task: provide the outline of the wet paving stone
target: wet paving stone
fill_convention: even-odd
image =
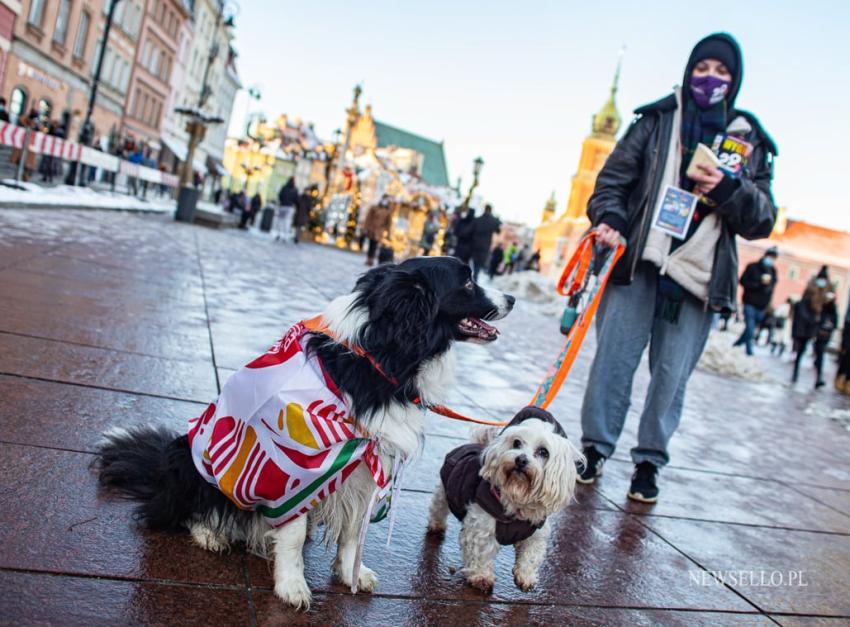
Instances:
[[[185,362],[68,344],[61,342],[0,333],[0,373],[92,386],[109,389],[165,396],[181,399],[209,402],[217,395],[214,372],[211,361]]]
[[[185,432],[189,419],[200,414],[207,405],[84,387],[73,387],[59,383],[0,375],[0,442],[92,452],[105,431],[114,427],[128,428],[135,425],[158,424],[170,426],[178,432]]]
[[[0,568],[57,573],[153,580],[240,585],[244,583],[240,554],[220,555],[192,546],[188,534],[154,532],[139,530],[133,518],[133,503],[98,493],[92,455],[37,447],[0,444]]]
[[[362,255],[315,245],[285,245],[255,233],[200,228],[173,222],[173,217],[106,212],[2,210],[0,214],[0,443],[0,624],[176,624],[645,625],[767,624],[771,620],[788,625],[846,623],[850,532],[850,433],[829,416],[847,409],[847,401],[829,389],[813,392],[808,360],[799,385],[787,386],[788,363],[760,356],[771,382],[755,383],[698,370],[690,382],[681,427],[670,443],[671,464],[662,472],[662,500],[652,508],[627,502],[630,458],[649,374],[645,359],[636,373],[632,403],[618,448],[599,484],[578,490],[576,502],[552,518],[554,529],[537,589],[521,593],[512,582],[513,548],[503,546],[496,561],[497,583],[492,596],[469,589],[460,577],[459,523],[452,518],[444,540],[426,536],[428,505],[446,451],[469,440],[470,425],[428,414],[422,455],[407,471],[391,546],[386,548],[387,521],[371,526],[364,559],[382,578],[374,595],[352,595],[329,575],[334,551],[322,546],[320,534],[306,546],[307,577],[316,598],[310,613],[294,613],[273,595],[268,562],[238,550],[220,556],[193,546],[188,535],[141,531],[133,518],[133,504],[98,492],[90,454],[104,429],[147,422],[167,424],[179,431],[217,394],[217,383],[264,351],[295,322],[322,311],[331,299],[349,292],[365,269]],[[554,315],[520,299],[514,312],[498,323],[501,339],[487,346],[458,345],[456,371],[443,400],[454,409],[477,418],[506,420],[528,403],[563,341]],[[550,407],[574,443],[580,444],[580,407],[596,340],[591,332],[558,399]],[[804,571],[808,586],[719,586],[701,581],[706,569]],[[818,459],[817,469],[802,469],[802,458]]]
[[[765,617],[752,613],[692,612],[661,610],[642,610],[610,608],[576,607],[551,604],[546,605],[460,602],[455,601],[387,598],[379,596],[332,594],[317,595],[309,612],[298,612],[284,606],[271,592],[257,591],[254,595],[258,625],[271,627],[289,625],[295,626],[322,625],[357,626],[367,624],[417,626],[442,625],[490,625],[497,626],[556,625],[586,626],[613,625],[653,626],[661,624],[675,626],[704,626],[723,624],[769,625],[775,624]]]
[[[761,609],[769,613],[777,612],[840,616],[850,619],[850,597],[847,593],[850,569],[850,537],[807,532],[658,518],[645,519],[646,524],[710,571],[720,573],[733,588]],[[718,587],[714,581],[700,579],[690,584],[697,587]]]
[[[496,559],[496,585],[492,595],[486,595],[465,585],[459,572],[462,562],[458,542],[459,522],[452,518],[443,541],[425,533],[430,495],[406,492],[402,496],[390,548],[386,547],[386,523],[382,522],[370,528],[363,562],[376,571],[380,580],[376,594],[405,597],[450,599],[474,603],[497,601],[501,602],[600,605],[619,607],[654,607],[754,611],[753,607],[728,590],[694,586],[689,583],[689,572],[700,569],[632,517],[618,512],[572,507],[553,517],[553,531],[549,546],[549,558],[541,567],[539,585],[528,594],[515,587],[511,573],[514,553],[512,547],[502,547]],[[315,539],[307,544],[305,555],[307,581],[314,591],[346,592],[346,588],[333,580],[330,575],[334,553],[322,544],[320,530]],[[273,584],[268,562],[249,556],[248,565],[253,587],[271,588]]]
[[[850,534],[850,517],[807,497],[779,482],[669,468],[662,469],[659,475],[660,498],[656,504],[645,504],[632,501],[627,496],[633,465],[612,459],[604,468],[604,474],[596,483],[597,490],[626,511],[649,516],[666,516],[765,526]]]
[[[228,589],[100,579],[29,573],[0,572],[0,589],[4,590],[0,603],[0,623],[10,625],[60,625],[69,626],[120,625],[250,625],[250,615],[247,590]]]

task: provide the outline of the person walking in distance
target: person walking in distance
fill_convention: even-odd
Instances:
[[[390,230],[392,217],[392,206],[389,196],[384,195],[378,203],[370,207],[364,220],[363,228],[369,241],[368,248],[366,265],[373,266],[378,254],[380,242]]]
[[[314,206],[315,199],[318,195],[315,186],[308,186],[299,197],[293,221],[294,229],[294,235],[293,239],[294,243],[298,243],[304,230],[308,225],[310,220],[310,216]]]
[[[276,240],[282,240],[287,243],[292,237],[292,226],[295,209],[299,199],[298,191],[295,184],[293,177],[290,177],[285,184],[280,189],[278,193],[278,207],[276,219]]]
[[[423,232],[420,241],[420,247],[422,256],[428,256],[434,246],[435,240],[440,228],[439,221],[436,212],[430,212],[427,217],[423,227]]]
[[[761,259],[748,265],[741,277],[740,282],[744,290],[743,300],[744,304],[745,329],[733,346],[745,346],[747,355],[753,356],[753,342],[757,329],[761,324],[770,305],[774,289],[777,282],[777,275],[775,267],[775,261],[778,255],[777,247],[770,247]]]
[[[597,313],[597,349],[589,374],[581,411],[582,441],[587,463],[579,468],[579,482],[592,483],[602,470],[605,460],[613,454],[630,405],[633,378],[645,348],[649,345],[650,382],[640,418],[637,445],[630,451],[635,467],[628,493],[630,499],[655,503],[659,494],[657,471],[669,462],[668,443],[680,423],[688,380],[703,351],[715,312],[735,311],[738,282],[736,236],[752,239],[769,237],[777,215],[771,194],[772,162],[777,149],[754,115],[736,108],[735,102],[742,83],[743,63],[740,47],[732,36],[723,33],[710,35],[696,44],[686,64],[683,89],[636,110],[637,117],[616,146],[599,173],[587,210],[599,242],[615,248],[624,237],[627,249],[614,268]],[[689,164],[700,143],[711,146],[717,135],[733,134],[753,147],[748,159],[734,176],[706,163],[688,175]],[[698,196],[688,228],[674,239],[656,217],[669,185]]]
[[[500,232],[501,228],[501,221],[493,215],[493,209],[490,204],[486,204],[482,215],[475,219],[472,224],[471,241],[471,245],[473,276],[474,280],[477,281],[481,270],[487,267],[489,259],[493,235]]]

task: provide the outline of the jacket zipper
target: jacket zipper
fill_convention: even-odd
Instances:
[[[654,154],[649,182],[645,197],[641,203],[644,207],[643,213],[639,227],[638,236],[640,238],[644,237],[643,233],[646,220],[648,216],[648,200],[652,194],[652,190],[654,186],[654,180],[659,158],[659,147],[657,142],[654,148]],[[637,265],[639,261],[639,255],[636,254],[633,260],[629,278],[630,282],[634,280]],[[658,114],[658,123],[660,124],[663,116]]]

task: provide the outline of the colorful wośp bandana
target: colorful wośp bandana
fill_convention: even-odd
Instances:
[[[271,526],[280,526],[308,512],[339,487],[362,461],[366,465],[377,486],[370,510],[377,512],[372,521],[384,518],[389,506],[391,482],[375,450],[377,441],[355,425],[341,394],[315,355],[308,357],[304,349],[309,331],[299,322],[266,353],[232,375],[226,382],[216,402],[210,404],[201,416],[191,420],[188,435],[195,466],[205,479],[219,489],[240,508],[258,510]]]

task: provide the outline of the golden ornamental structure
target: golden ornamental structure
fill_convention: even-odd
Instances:
[[[544,210],[542,223],[535,231],[534,249],[539,251],[541,272],[555,276],[562,268],[569,254],[590,224],[586,214],[587,204],[593,192],[598,174],[616,144],[616,136],[622,121],[616,106],[616,100],[622,57],[621,53],[608,98],[600,110],[592,116],[591,132],[583,142],[577,171],[572,180],[570,193],[566,209],[560,216],[555,216],[554,208],[550,211],[548,202]]]

